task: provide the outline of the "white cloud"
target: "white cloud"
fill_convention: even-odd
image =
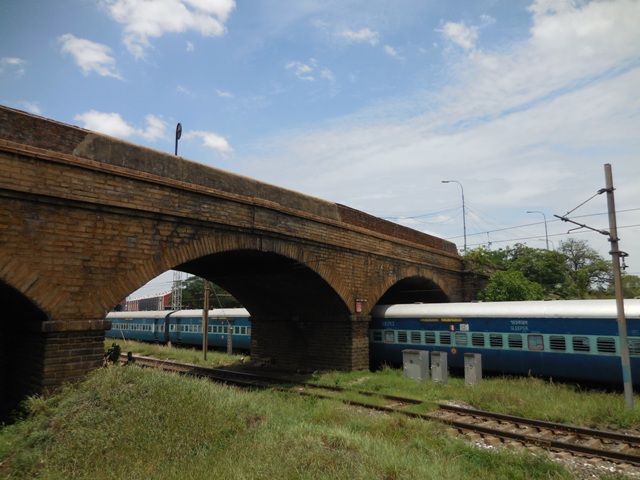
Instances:
[[[68,53],[73,56],[77,64],[82,70],[84,75],[87,75],[93,71],[99,75],[122,79],[115,66],[116,60],[110,55],[111,50],[108,46],[84,39],[77,38],[71,34],[66,34],[57,38],[62,42],[62,53]]]
[[[361,43],[368,43],[374,46],[378,43],[378,32],[373,31],[368,28],[364,28],[357,31],[352,30],[348,29],[342,30],[338,35],[351,41]]]
[[[319,66],[317,60],[312,57],[309,61],[305,63],[297,61],[288,61],[284,68],[293,72],[297,78],[306,82],[314,82],[319,78],[324,80],[331,85],[334,85],[336,81],[334,73],[328,68]]]
[[[397,51],[392,47],[388,45],[386,45],[383,47],[383,51],[388,55],[394,58],[399,58],[398,55]]]
[[[187,52],[194,52],[195,50],[195,46],[192,42],[188,41],[186,43],[186,48]]]
[[[309,63],[306,64],[298,61],[291,61],[286,64],[285,67],[288,70],[292,70],[297,77],[302,80],[307,81],[315,81],[315,77],[311,74],[316,67],[317,63],[314,59],[310,59]]]
[[[147,127],[143,130],[138,130],[137,133],[143,137],[148,140],[153,141],[161,139],[165,137],[165,131],[167,124],[160,118],[154,115],[150,114],[145,117],[147,122]]]
[[[259,157],[247,162],[253,177],[375,213],[442,210],[444,205],[460,205],[455,191],[441,190],[440,180],[450,178],[463,182],[467,200],[477,211],[490,210],[496,215],[519,215],[533,208],[550,213],[565,213],[603,186],[603,163],[613,163],[618,204],[633,208],[640,205],[640,191],[634,186],[640,176],[640,164],[637,160],[640,101],[640,44],[638,33],[640,2],[632,0],[580,2],[533,2],[529,36],[513,44],[501,44],[494,50],[484,49],[478,35],[479,29],[492,23],[491,17],[481,17],[479,26],[450,22],[442,33],[466,51],[464,56],[447,56],[446,87],[392,99],[313,131],[288,131],[263,143]],[[626,230],[626,251],[640,259],[640,237]],[[483,227],[470,224],[471,231],[482,231]],[[595,211],[607,211],[602,201]],[[504,218],[513,226],[518,220]],[[393,121],[384,119],[393,111]]]
[[[33,102],[23,101],[18,103],[18,105],[26,111],[27,111],[36,115],[41,115],[44,113],[37,102]]]
[[[446,22],[443,27],[442,32],[446,38],[465,49],[466,50],[470,50],[474,48],[478,37],[478,28],[473,26],[466,26],[463,22],[459,23],[451,22]]]
[[[216,89],[216,93],[219,97],[226,98],[232,98],[233,96],[233,94],[232,93],[228,91],[224,91],[219,89]]]
[[[74,119],[81,122],[84,128],[112,136],[125,139],[133,136],[138,135],[150,141],[154,141],[165,137],[166,123],[158,117],[150,114],[146,116],[147,125],[145,129],[137,129],[129,124],[117,113],[99,112],[91,109],[90,111],[76,115]]]
[[[4,74],[5,71],[13,71],[16,77],[20,77],[24,75],[26,62],[20,58],[14,57],[2,57],[0,60],[0,75]]]
[[[150,46],[150,39],[160,37],[167,33],[183,33],[187,31],[195,31],[204,36],[220,36],[224,34],[226,29],[224,24],[235,7],[235,0],[103,0],[111,15],[116,21],[124,25],[124,42],[130,52],[138,58],[143,57],[146,49]]]
[[[204,146],[215,151],[220,154],[223,158],[227,158],[229,154],[233,153],[233,149],[225,138],[217,133],[205,131],[199,131],[189,131],[183,136],[187,139],[200,138]]]
[[[99,112],[91,109],[90,111],[76,115],[74,119],[81,122],[84,128],[104,134],[121,138],[128,138],[135,134],[135,129],[124,121],[120,114],[116,113]]]

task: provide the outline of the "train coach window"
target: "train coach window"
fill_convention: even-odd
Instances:
[[[428,332],[424,332],[424,340],[425,344],[430,345],[435,345],[436,343],[436,337],[435,332],[434,332],[426,331]]]
[[[381,342],[382,340],[382,332],[378,330],[375,330],[374,329],[372,339],[373,337],[373,341],[377,342]]]
[[[397,338],[398,336],[398,343],[408,343],[408,336],[406,331],[398,331]]]
[[[509,348],[516,349],[522,349],[523,347],[523,343],[522,336],[519,334],[509,334],[508,337],[508,344]]]
[[[410,339],[412,344],[420,344],[422,343],[421,332],[419,331],[411,331]]]
[[[597,348],[598,353],[616,353],[616,345],[614,337],[598,337],[596,342]]]
[[[491,347],[496,348],[502,348],[503,346],[503,338],[502,334],[490,334],[489,337],[489,342]]]
[[[572,339],[572,343],[574,352],[590,352],[591,348],[590,347],[590,341],[588,337],[578,336],[574,336]]]
[[[455,332],[455,342],[457,346],[466,346],[468,342],[468,339],[466,333],[459,332]]]
[[[534,351],[540,351],[544,350],[544,343],[542,335],[528,335],[527,337],[528,345],[528,349]]]
[[[553,335],[549,337],[550,350],[561,351],[565,351],[566,349],[566,340],[564,336],[553,336]]]
[[[443,345],[451,345],[451,334],[448,332],[440,332],[440,344]]]
[[[385,343],[395,343],[395,332],[392,330],[386,330],[384,333],[384,339]]]
[[[629,346],[629,354],[633,356],[640,356],[640,339],[636,338],[632,338],[628,340]]]
[[[485,345],[485,339],[484,334],[480,333],[473,333],[472,336],[472,345],[478,347],[484,347]]]

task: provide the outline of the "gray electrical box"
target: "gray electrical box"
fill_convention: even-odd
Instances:
[[[403,350],[403,368],[405,377],[407,377],[420,382],[429,379],[429,356],[428,352],[421,350]]]
[[[467,353],[464,356],[465,385],[474,385],[478,383],[482,380],[482,365],[481,354]]]
[[[431,366],[432,374],[431,372],[432,379],[434,383],[448,383],[448,371],[447,352],[431,352]]]

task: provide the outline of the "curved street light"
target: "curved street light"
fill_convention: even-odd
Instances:
[[[463,185],[459,181],[455,180],[442,180],[441,183],[456,183],[460,185],[462,198],[462,203],[463,225],[463,230],[464,246],[463,250],[466,254],[467,248],[466,224],[466,216],[465,205],[464,192]]]
[[[542,214],[544,219],[545,233],[546,245],[546,249],[549,250],[549,242],[548,235],[547,224],[546,215],[541,211],[528,211],[525,213],[538,213]]]

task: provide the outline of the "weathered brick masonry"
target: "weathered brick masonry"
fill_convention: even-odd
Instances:
[[[167,269],[175,268],[206,277],[228,289],[248,307],[254,319],[252,360],[295,369],[351,369],[368,367],[367,314],[381,297],[406,281],[423,282],[450,300],[470,299],[474,293],[466,288],[469,278],[452,243],[387,222],[345,207],[67,125],[0,106],[0,300],[15,307],[0,319],[0,379],[3,391],[36,392],[80,377],[102,361],[103,316],[125,296]],[[10,366],[9,351],[22,359],[19,371]]]

